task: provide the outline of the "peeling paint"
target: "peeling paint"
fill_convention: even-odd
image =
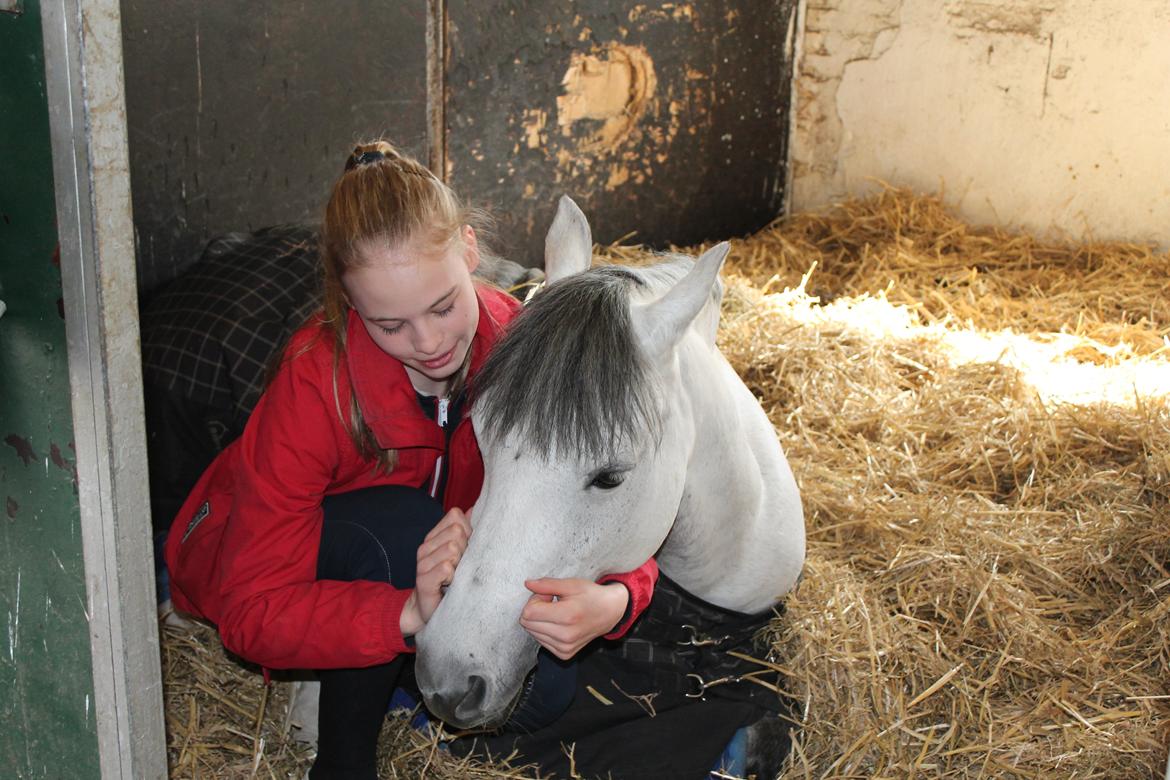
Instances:
[[[453,119],[450,148],[455,186],[495,205],[508,204],[503,252],[527,264],[539,264],[549,205],[560,192],[572,192],[593,219],[599,240],[612,241],[636,231],[639,239],[654,246],[750,231],[774,217],[783,199],[761,183],[786,166],[788,106],[792,61],[785,37],[797,1],[637,2],[616,8],[612,3],[535,4],[511,0],[491,3],[452,3],[450,115]],[[482,130],[466,132],[473,120]],[[703,206],[714,199],[724,208]],[[477,155],[480,138],[486,159]]]
[[[19,503],[11,496],[7,496],[6,501],[6,510],[7,516],[11,519],[15,519],[20,507]]]
[[[946,11],[957,30],[982,33],[1022,35],[1042,40],[1046,39],[1048,35],[1045,25],[1046,18],[1053,12],[1053,7],[1027,3],[977,2],[973,0],[964,0],[947,4]]]
[[[613,152],[627,139],[645,112],[649,102],[653,99],[657,83],[652,60],[644,48],[612,42],[600,55],[574,52],[562,81],[564,94],[557,98],[557,123],[565,136],[573,136],[573,124],[582,120],[602,120],[602,125],[577,147],[584,153]]]
[[[642,183],[649,179],[653,163],[663,164],[670,156],[665,152],[681,128],[681,118],[684,114],[692,124],[699,122],[709,111],[708,76],[693,68],[687,68],[688,95],[657,95],[659,87],[652,58],[644,47],[613,42],[588,52],[573,52],[561,81],[562,94],[556,97],[556,134],[550,126],[548,111],[540,108],[525,109],[519,121],[520,136],[512,151],[524,149],[539,150],[556,164],[556,181],[586,178],[588,188],[603,188],[609,192],[628,182]],[[637,145],[648,140],[658,148],[652,155],[637,152]],[[537,194],[537,188],[525,187],[524,198]],[[658,115],[665,106],[665,116]]]
[[[794,121],[791,157],[794,202],[803,201],[800,189],[831,189],[839,179],[839,148],[844,136],[844,129],[836,105],[838,89],[847,68],[851,63],[880,57],[892,44],[900,25],[902,0],[868,0],[849,2],[842,0],[809,0],[806,10],[802,57],[794,92]]]
[[[563,143],[542,136],[540,145],[557,164],[556,180],[583,180],[586,189],[615,190],[628,183],[643,184],[653,176],[653,165],[664,165],[669,159],[669,148],[680,131],[684,115],[689,123],[688,132],[693,135],[709,113],[714,96],[708,75],[687,65],[684,93],[676,96],[673,85],[661,96],[652,58],[645,49],[613,42],[596,54],[574,53],[562,82],[563,94],[557,98],[557,123]],[[637,150],[642,143],[649,142],[653,151]]]
[[[69,470],[69,465],[65,460],[58,445],[51,442],[50,445],[50,459],[54,465],[63,470]]]
[[[548,114],[544,110],[538,109],[531,109],[525,112],[523,123],[525,131],[525,144],[527,148],[534,149],[539,148],[541,145],[548,119]]]
[[[29,465],[38,458],[30,443],[26,438],[19,436],[14,433],[10,433],[4,438],[4,443],[12,447],[25,466]]]
[[[630,171],[626,166],[614,164],[610,169],[610,173],[605,185],[607,190],[612,190],[628,181],[630,177]]]
[[[664,3],[654,9],[642,4],[633,6],[628,13],[627,18],[632,23],[642,22],[655,19],[670,19],[676,21],[694,22],[695,12],[693,5],[686,3]],[[735,15],[736,11],[730,11],[728,15]]]
[[[78,475],[76,462],[68,460],[65,458],[59,446],[55,442],[50,442],[50,454],[47,462],[51,461],[54,466],[70,474],[72,484],[75,494],[78,490]],[[68,446],[73,449],[72,441]]]

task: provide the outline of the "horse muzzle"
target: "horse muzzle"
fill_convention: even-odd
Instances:
[[[507,718],[520,694],[520,686],[516,685],[513,691],[504,690],[502,686],[493,683],[487,674],[479,672],[455,673],[433,669],[424,656],[420,656],[416,663],[416,678],[426,706],[431,713],[446,723],[458,728],[491,728],[501,725]]]

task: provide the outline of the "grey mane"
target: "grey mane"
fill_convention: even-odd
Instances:
[[[499,438],[515,432],[544,457],[555,451],[581,454],[595,461],[613,461],[620,442],[638,441],[647,432],[656,439],[660,428],[655,381],[638,346],[630,315],[631,289],[653,292],[680,279],[694,262],[686,258],[645,268],[602,266],[566,278],[548,286],[519,314],[472,382],[482,435]]]

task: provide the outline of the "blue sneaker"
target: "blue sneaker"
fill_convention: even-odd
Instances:
[[[411,727],[419,731],[426,731],[430,722],[418,699],[404,689],[396,688],[393,693],[387,712],[391,713],[397,710],[405,710],[413,713],[410,720]]]
[[[721,755],[711,770],[711,773],[719,772],[725,775],[730,775],[742,777],[746,776],[747,727],[737,730]]]
[[[165,531],[154,534],[153,541],[154,563],[157,603],[162,604],[170,601],[169,576],[164,556],[164,551],[167,534]]]

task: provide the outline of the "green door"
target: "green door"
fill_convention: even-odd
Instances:
[[[0,299],[7,309],[0,317],[0,539],[0,680],[0,778],[83,778],[100,776],[78,497],[64,315],[54,199],[53,174],[40,15],[37,0],[26,0],[22,13],[0,12]]]

